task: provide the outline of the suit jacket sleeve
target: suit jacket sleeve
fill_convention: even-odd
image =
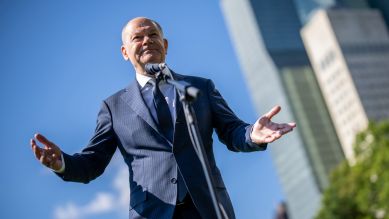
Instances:
[[[210,101],[212,113],[212,122],[220,141],[226,145],[230,151],[239,151],[246,152],[264,150],[267,148],[267,144],[257,144],[251,141],[250,135],[252,127],[252,125],[246,123],[239,119],[230,108],[219,92],[215,87],[214,83],[210,79],[208,82],[208,93]]]
[[[116,149],[117,145],[115,136],[112,125],[111,114],[107,105],[104,101],[98,114],[96,130],[88,145],[83,149],[81,153],[77,153],[73,155],[63,154],[65,164],[65,172],[61,173],[57,173],[63,180],[68,181],[80,182],[87,183],[92,180],[101,175],[110,161]]]

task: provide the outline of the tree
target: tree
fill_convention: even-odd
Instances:
[[[346,160],[335,168],[330,177],[330,184],[323,194],[322,207],[315,219],[389,219],[389,121],[377,123],[372,122],[365,131],[357,135],[354,147],[356,161],[351,166]]]

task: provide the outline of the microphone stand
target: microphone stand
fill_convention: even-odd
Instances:
[[[210,167],[203,144],[200,134],[195,113],[192,103],[196,100],[200,93],[199,89],[196,88],[187,83],[182,81],[178,81],[174,80],[173,76],[170,71],[168,67],[164,67],[160,73],[166,82],[174,86],[179,95],[179,99],[182,104],[185,115],[187,125],[191,140],[193,145],[201,164],[206,180],[211,197],[214,209],[218,219],[229,219],[223,207],[219,202],[214,189],[214,180],[210,173],[211,171]]]

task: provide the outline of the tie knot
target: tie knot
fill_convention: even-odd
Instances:
[[[152,85],[154,87],[155,87],[157,83],[156,79],[153,78],[151,79],[146,83]]]
[[[162,80],[162,77],[157,77],[155,78],[151,78],[147,83],[151,84],[153,87],[154,87],[159,84]]]

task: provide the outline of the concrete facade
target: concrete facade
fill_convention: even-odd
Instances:
[[[352,162],[354,158],[353,151],[353,145],[356,134],[366,128],[369,120],[378,120],[389,118],[389,74],[387,70],[389,66],[389,36],[384,22],[381,15],[378,11],[370,9],[339,9],[335,10],[318,10],[310,22],[302,29],[301,34],[306,48],[332,119],[346,157]]]

